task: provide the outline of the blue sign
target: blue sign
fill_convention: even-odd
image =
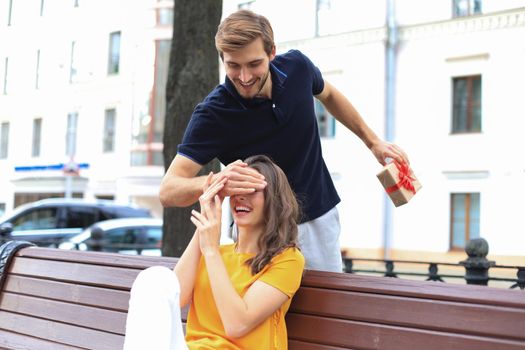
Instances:
[[[66,165],[67,167],[67,164],[63,163],[60,163],[56,164],[47,165],[27,166],[15,166],[15,172],[36,171],[57,170],[63,170]],[[81,169],[88,169],[89,167],[89,163],[78,163],[78,168]]]

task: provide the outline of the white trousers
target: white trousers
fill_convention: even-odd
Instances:
[[[139,273],[132,286],[126,325],[126,330],[124,346],[124,350],[145,350],[149,349],[162,350],[188,350],[184,337],[181,319],[180,304],[180,286],[177,276],[170,268],[155,266],[146,269]]]

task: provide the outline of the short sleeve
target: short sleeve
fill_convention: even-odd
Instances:
[[[203,104],[199,104],[195,109],[185,131],[181,144],[178,144],[177,153],[182,155],[202,165],[204,165],[218,156],[220,149],[222,143],[220,139],[221,136],[220,127],[211,114],[206,109]]]
[[[313,62],[305,55],[298,51],[306,64],[306,68],[308,73],[312,80],[312,93],[313,95],[317,95],[321,93],[323,91],[324,87],[324,80],[321,72],[317,66],[315,66]]]
[[[299,289],[304,269],[305,261],[301,252],[296,248],[289,248],[272,259],[269,267],[259,279],[261,281],[278,289],[291,298],[295,293]]]

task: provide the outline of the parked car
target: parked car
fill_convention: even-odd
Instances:
[[[79,234],[72,237],[61,243],[58,247],[62,249],[94,250],[98,251],[111,252],[126,254],[150,255],[161,256],[162,231],[163,219],[149,218],[123,218],[98,222],[89,227]]]
[[[151,217],[149,210],[130,205],[124,205],[106,200],[88,201],[80,199],[53,198],[38,201],[17,207],[11,214],[4,215],[0,220],[0,242],[11,240],[22,240],[29,241],[42,246],[55,246],[60,242],[67,238],[78,234],[95,222],[116,218],[135,217]]]

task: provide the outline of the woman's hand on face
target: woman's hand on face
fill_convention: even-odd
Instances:
[[[199,201],[201,209],[200,214],[197,210],[192,210],[192,215],[191,220],[197,228],[199,239],[199,243],[202,254],[211,253],[218,251],[221,231],[222,201],[218,193],[223,189],[227,180],[227,177],[218,177],[213,181],[213,173],[210,173],[207,178],[203,190],[203,194],[199,197]]]

